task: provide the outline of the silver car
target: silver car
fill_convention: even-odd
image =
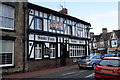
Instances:
[[[83,59],[80,59],[78,63],[79,68],[84,67],[88,67],[95,68],[95,67],[101,60],[101,56],[88,56]]]

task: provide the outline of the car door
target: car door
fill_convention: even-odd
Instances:
[[[94,56],[92,59],[93,63],[98,64],[100,62],[101,58],[100,56]]]

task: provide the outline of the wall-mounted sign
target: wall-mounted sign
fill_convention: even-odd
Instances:
[[[98,48],[98,50],[105,50],[105,48]]]
[[[54,21],[56,20],[51,20],[50,23],[50,29],[52,30],[63,31],[63,23],[62,22]]]
[[[52,42],[56,42],[56,37],[49,36],[41,35],[35,35],[35,41],[41,41]],[[34,34],[30,34],[29,36],[29,40],[34,40]]]
[[[35,35],[35,40],[38,41],[43,41],[52,42],[56,42],[56,37],[47,36],[43,35]]]
[[[85,41],[81,40],[71,39],[69,39],[69,43],[74,44],[85,44]]]

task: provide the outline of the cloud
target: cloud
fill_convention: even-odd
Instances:
[[[117,30],[118,28],[118,11],[116,10],[117,11],[112,11],[104,13],[99,14],[101,13],[97,14],[95,14],[90,16],[89,19],[88,19],[91,24],[93,28],[94,29],[90,31],[92,31],[96,34],[100,34],[102,32],[102,28],[107,28],[109,33],[110,32],[113,30]]]
[[[113,11],[105,13],[90,15],[92,16],[88,19],[93,22],[94,21],[109,20],[110,18],[110,20],[113,19],[117,19],[118,15],[118,11]]]

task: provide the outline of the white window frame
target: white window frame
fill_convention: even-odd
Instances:
[[[100,43],[100,47],[104,47],[104,41],[101,41]]]
[[[42,44],[36,44],[35,49],[35,59],[42,59],[42,48]],[[38,50],[37,52],[36,54],[36,50]],[[41,54],[41,57],[38,56],[40,56]],[[38,52],[39,52],[39,53],[38,54]]]
[[[43,20],[41,18],[35,17],[35,30],[42,30],[43,26]],[[38,22],[39,19],[39,24]]]
[[[14,41],[8,40],[13,43],[13,51],[11,52],[5,52],[5,54],[13,53],[12,54],[12,64],[8,64],[0,65],[0,67],[3,67],[14,66]],[[7,41],[5,40],[0,40],[1,41]],[[4,52],[0,52],[0,54],[2,53]],[[1,45],[0,44],[0,46],[1,46]]]
[[[1,12],[1,15],[0,13],[1,21],[2,19],[0,29],[3,29],[14,30],[14,19],[15,9],[12,7],[7,5],[1,4],[0,2],[1,8],[0,9],[2,13],[2,8],[3,5],[6,6],[8,7],[6,8],[10,7],[8,8],[13,8],[13,17],[11,17],[3,16]],[[9,19],[10,19],[10,23],[12,19],[13,20],[12,23],[13,24],[10,29],[9,27],[8,29],[8,25],[7,27],[3,26],[2,27],[2,20],[3,22],[2,18]]]
[[[50,51],[51,49],[50,53],[50,57],[51,59],[55,58],[56,54],[55,56],[56,52],[56,45],[54,44],[50,44]],[[51,48],[51,46],[52,46],[52,47]],[[54,55],[54,56],[53,57],[53,55]]]
[[[69,52],[70,50],[69,55],[69,57],[80,57],[85,54],[83,53],[85,50],[83,46],[79,46],[71,45],[70,46]]]

